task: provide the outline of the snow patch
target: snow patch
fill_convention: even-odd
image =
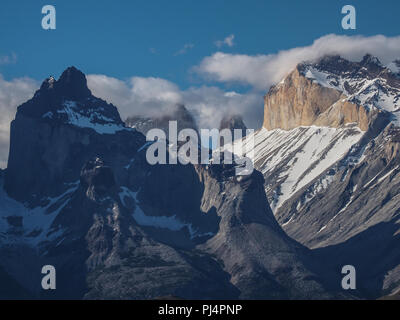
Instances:
[[[360,74],[350,75],[346,73],[339,76],[317,69],[310,65],[304,73],[305,77],[325,87],[337,90],[344,93],[347,97],[345,100],[362,105],[367,108],[378,108],[392,113],[400,110],[400,88],[390,86],[387,82],[387,80],[379,76],[373,79],[369,79],[361,76]],[[391,66],[393,70],[399,66],[393,63]],[[400,125],[400,121],[397,121],[397,116],[394,120],[395,124]],[[351,87],[351,92],[347,91]]]
[[[62,235],[63,231],[61,230],[56,231],[51,229],[54,220],[62,209],[67,205],[69,196],[77,189],[79,182],[71,184],[70,188],[65,192],[57,197],[48,199],[49,203],[45,207],[28,208],[21,203],[9,197],[4,190],[2,185],[0,185],[0,241],[7,243],[23,243],[35,247],[42,242],[54,239]],[[10,226],[7,220],[8,217],[17,217],[22,219],[22,226],[18,227]],[[57,204],[58,206],[56,210],[51,211],[51,208]]]
[[[213,236],[213,233],[201,233],[189,223],[185,223],[180,220],[175,215],[171,216],[149,216],[144,213],[139,204],[137,200],[137,192],[133,192],[126,187],[122,187],[122,192],[119,193],[121,201],[125,206],[125,198],[129,197],[135,201],[136,207],[133,216],[135,220],[138,224],[142,226],[158,228],[167,229],[171,231],[179,231],[187,227],[192,239],[199,237],[208,236]]]
[[[65,101],[63,104],[64,109],[56,111],[57,113],[66,115],[68,123],[75,126],[83,128],[90,128],[94,130],[100,134],[114,134],[119,131],[126,130],[124,126],[118,123],[115,123],[115,120],[107,117],[103,115],[96,110],[95,109],[85,110],[86,114],[79,112],[79,108],[75,101]]]

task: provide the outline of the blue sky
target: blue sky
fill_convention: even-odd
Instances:
[[[214,43],[234,33],[235,46],[231,47],[225,46],[219,49],[224,52],[250,54],[267,54],[299,46],[309,45],[314,40],[326,34],[396,35],[399,29],[398,14],[400,10],[400,2],[391,0],[374,1],[370,0],[346,1],[282,0],[278,1],[256,0],[239,0],[229,1],[213,0],[129,1],[73,0],[63,1],[2,0],[0,6],[0,56],[16,54],[16,63],[0,65],[0,73],[7,79],[25,76],[40,80],[51,74],[58,76],[68,65],[75,65],[87,73],[100,73],[123,79],[136,75],[161,77],[172,81],[184,88],[203,81],[190,72],[191,67],[199,63],[202,58],[218,50]],[[357,31],[346,31],[341,28],[341,7],[346,4],[353,4],[357,10]],[[48,31],[41,29],[41,7],[46,4],[55,5],[57,12],[57,30]],[[187,44],[194,45],[184,54],[175,55]]]

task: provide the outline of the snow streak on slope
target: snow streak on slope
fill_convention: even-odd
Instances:
[[[340,91],[344,94],[344,99],[352,103],[364,106],[368,110],[377,109],[391,113],[393,122],[400,127],[400,80],[399,75],[400,65],[399,61],[395,61],[387,66],[383,66],[378,59],[367,54],[361,62],[350,62],[339,57],[328,57],[316,63],[304,63],[299,66],[299,70],[305,77],[322,86]]]
[[[386,79],[379,77],[372,79],[360,79],[357,77],[347,77],[346,75],[338,77],[326,72],[320,71],[313,67],[309,67],[305,75],[306,77],[315,81],[322,86],[338,90],[342,92],[347,96],[347,100],[370,108],[374,107],[386,110],[386,111],[393,112],[400,110],[400,90],[389,86]]]
[[[62,234],[62,231],[52,229],[52,225],[54,220],[62,209],[68,204],[69,196],[76,190],[78,183],[71,184],[67,191],[57,197],[46,199],[46,205],[33,208],[29,208],[9,197],[3,188],[2,182],[0,185],[0,243],[23,243],[34,247],[44,241],[49,241],[56,238]]]
[[[126,206],[125,198],[130,198],[134,201],[136,206],[133,215],[134,218],[137,223],[142,226],[158,228],[165,229],[172,231],[179,231],[185,228],[187,228],[192,239],[198,237],[209,236],[213,236],[213,233],[202,233],[198,230],[190,223],[185,223],[179,220],[176,215],[170,216],[152,216],[146,215],[140,207],[140,205],[137,199],[137,192],[133,192],[125,187],[121,187],[122,191],[119,195],[122,203]]]
[[[364,133],[359,128],[351,125],[342,128],[314,127],[299,127],[289,131],[282,130],[278,129],[269,131],[263,128],[251,135],[246,137],[244,141],[245,145],[249,143],[250,139],[254,139],[255,150],[253,159],[255,167],[262,172],[266,180],[266,191],[269,195],[273,194],[270,200],[271,208],[275,211],[288,199],[298,191],[312,181],[347,154],[351,147],[358,142]]]

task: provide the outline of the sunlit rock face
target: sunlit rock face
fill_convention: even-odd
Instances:
[[[388,68],[381,65],[377,59],[368,55],[360,62],[351,62],[336,56],[325,57],[316,63],[301,63],[286,77],[269,91],[265,97],[264,118],[264,127],[269,130],[278,128],[288,130],[301,126],[307,126],[314,125],[319,126],[338,127],[351,123],[356,123],[361,130],[366,131],[378,113],[395,112],[400,106],[399,96],[400,92],[400,82],[398,76]]]

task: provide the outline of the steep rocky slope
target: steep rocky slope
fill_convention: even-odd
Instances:
[[[398,288],[400,281],[399,221],[398,198],[399,191],[397,186],[399,129],[398,114],[400,110],[400,81],[397,73],[384,66],[374,57],[367,54],[361,62],[351,62],[336,56],[326,57],[314,63],[302,63],[279,84],[273,87],[265,98],[265,114],[264,127],[250,137],[255,139],[254,166],[264,174],[266,191],[278,222],[290,236],[311,248],[320,248],[314,251],[337,269],[346,264],[354,264],[359,272],[359,294],[364,297],[377,298]]]

